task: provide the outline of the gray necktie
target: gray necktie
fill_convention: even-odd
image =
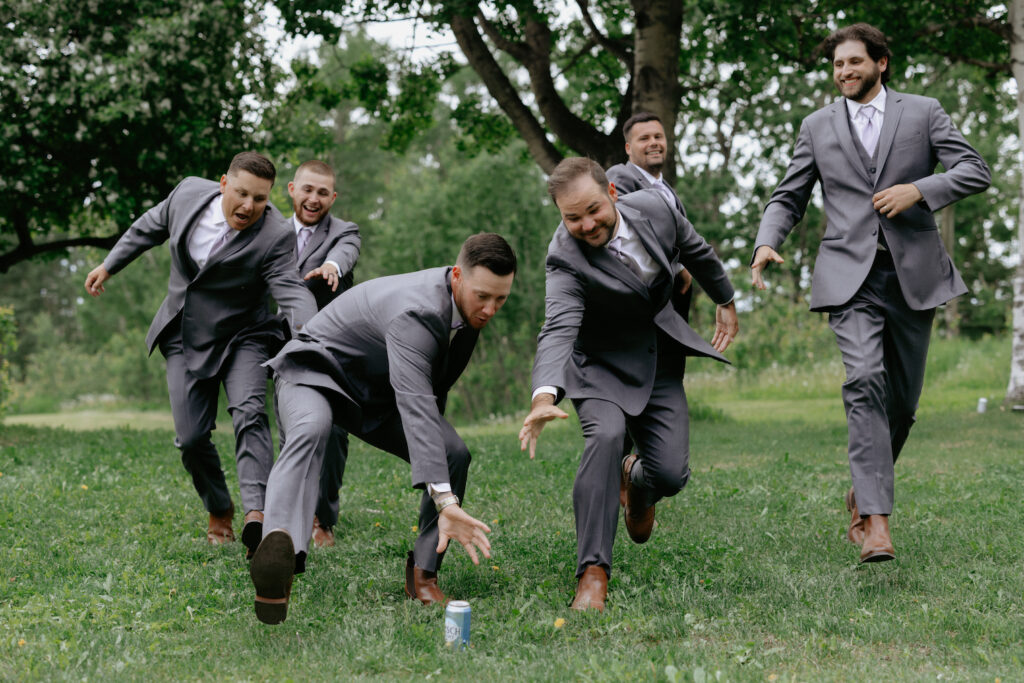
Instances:
[[[876,148],[879,136],[879,127],[873,120],[877,111],[872,105],[866,105],[859,110],[858,115],[867,120],[860,134],[863,147],[869,156],[873,156]]]
[[[614,247],[609,244],[608,249],[616,258],[639,278],[642,282],[645,281],[642,271],[638,263],[633,258],[626,254],[618,247]]]

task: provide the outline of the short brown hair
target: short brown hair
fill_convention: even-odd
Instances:
[[[884,84],[888,82],[892,69],[892,53],[888,45],[888,40],[882,31],[867,23],[857,23],[834,31],[822,44],[823,51],[829,62],[833,61],[836,48],[841,44],[848,41],[858,41],[864,44],[869,57],[876,62],[883,58],[887,58],[889,66],[881,73],[881,82]]]
[[[251,151],[247,151],[237,154],[232,160],[228,169],[229,174],[235,175],[240,171],[245,171],[252,174],[256,177],[269,180],[273,183],[276,178],[276,170],[272,162],[266,157],[258,153]]]
[[[570,157],[562,160],[550,174],[547,183],[549,194],[557,206],[557,197],[562,194],[566,187],[583,175],[588,175],[603,189],[608,187],[609,182],[604,170],[601,165],[592,159],[584,157]]]
[[[503,276],[517,273],[517,259],[514,251],[505,239],[496,233],[478,233],[467,238],[461,248],[456,263],[461,269],[470,269],[477,266],[483,266],[496,275]]]
[[[655,114],[651,112],[639,112],[632,115],[624,124],[622,129],[624,138],[628,143],[631,130],[636,124],[645,122],[656,121],[664,127],[660,118]]]
[[[308,160],[299,165],[293,177],[297,177],[303,171],[308,171],[315,174],[330,177],[333,185],[336,181],[336,175],[334,170],[328,163],[318,160]]]

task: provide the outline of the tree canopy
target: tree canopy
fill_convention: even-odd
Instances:
[[[262,108],[273,100],[274,66],[259,29],[262,18],[252,3],[238,0],[90,0],[86,2],[17,0],[0,4],[0,144],[6,150],[0,161],[0,187],[6,199],[0,211],[0,274],[15,263],[38,255],[64,253],[69,246],[110,246],[134,218],[165,195],[181,177],[191,174],[207,176],[223,171],[233,154],[250,145]]]

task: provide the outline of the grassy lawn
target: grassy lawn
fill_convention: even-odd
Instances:
[[[845,680],[1021,680],[1024,676],[1024,506],[1021,501],[1023,416],[998,409],[1006,357],[993,343],[935,348],[919,420],[897,469],[897,509],[891,521],[898,561],[861,567],[855,547],[846,542],[842,496],[849,484],[843,414],[837,391],[842,371],[830,364],[793,375],[767,373],[758,378],[694,372],[687,389],[704,417],[692,424],[692,481],[679,496],[658,506],[658,526],[651,541],[639,547],[620,532],[606,613],[572,614],[575,552],[571,489],[582,441],[573,419],[545,432],[536,462],[519,454],[514,425],[478,425],[463,431],[474,455],[466,509],[491,524],[494,558],[475,568],[461,548],[449,552],[441,578],[441,589],[472,604],[472,651],[460,654],[443,650],[441,610],[421,607],[402,595],[404,555],[413,542],[417,494],[408,489],[409,466],[354,441],[342,501],[337,547],[312,553],[307,573],[297,578],[287,622],[274,628],[256,622],[242,545],[213,548],[205,544],[205,516],[180,464],[170,430],[101,429],[87,432],[9,424],[0,433],[0,680],[69,679],[337,680],[342,679],[796,681]],[[217,446],[230,453],[230,432],[217,430]],[[988,414],[973,412],[981,395],[991,398]]]

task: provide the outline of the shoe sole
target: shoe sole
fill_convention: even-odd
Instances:
[[[250,567],[250,575],[256,591],[254,605],[257,618],[263,623],[272,625],[281,623],[286,620],[288,603],[295,566],[295,556],[294,545],[290,536],[285,530],[275,529],[264,537],[254,553]]]
[[[861,563],[874,563],[887,561],[895,559],[895,555],[887,551],[876,551],[866,556],[861,558]]]
[[[251,560],[262,539],[263,533],[263,522],[255,520],[246,523],[243,528],[241,535],[241,540],[243,544],[247,549],[246,559]]]

